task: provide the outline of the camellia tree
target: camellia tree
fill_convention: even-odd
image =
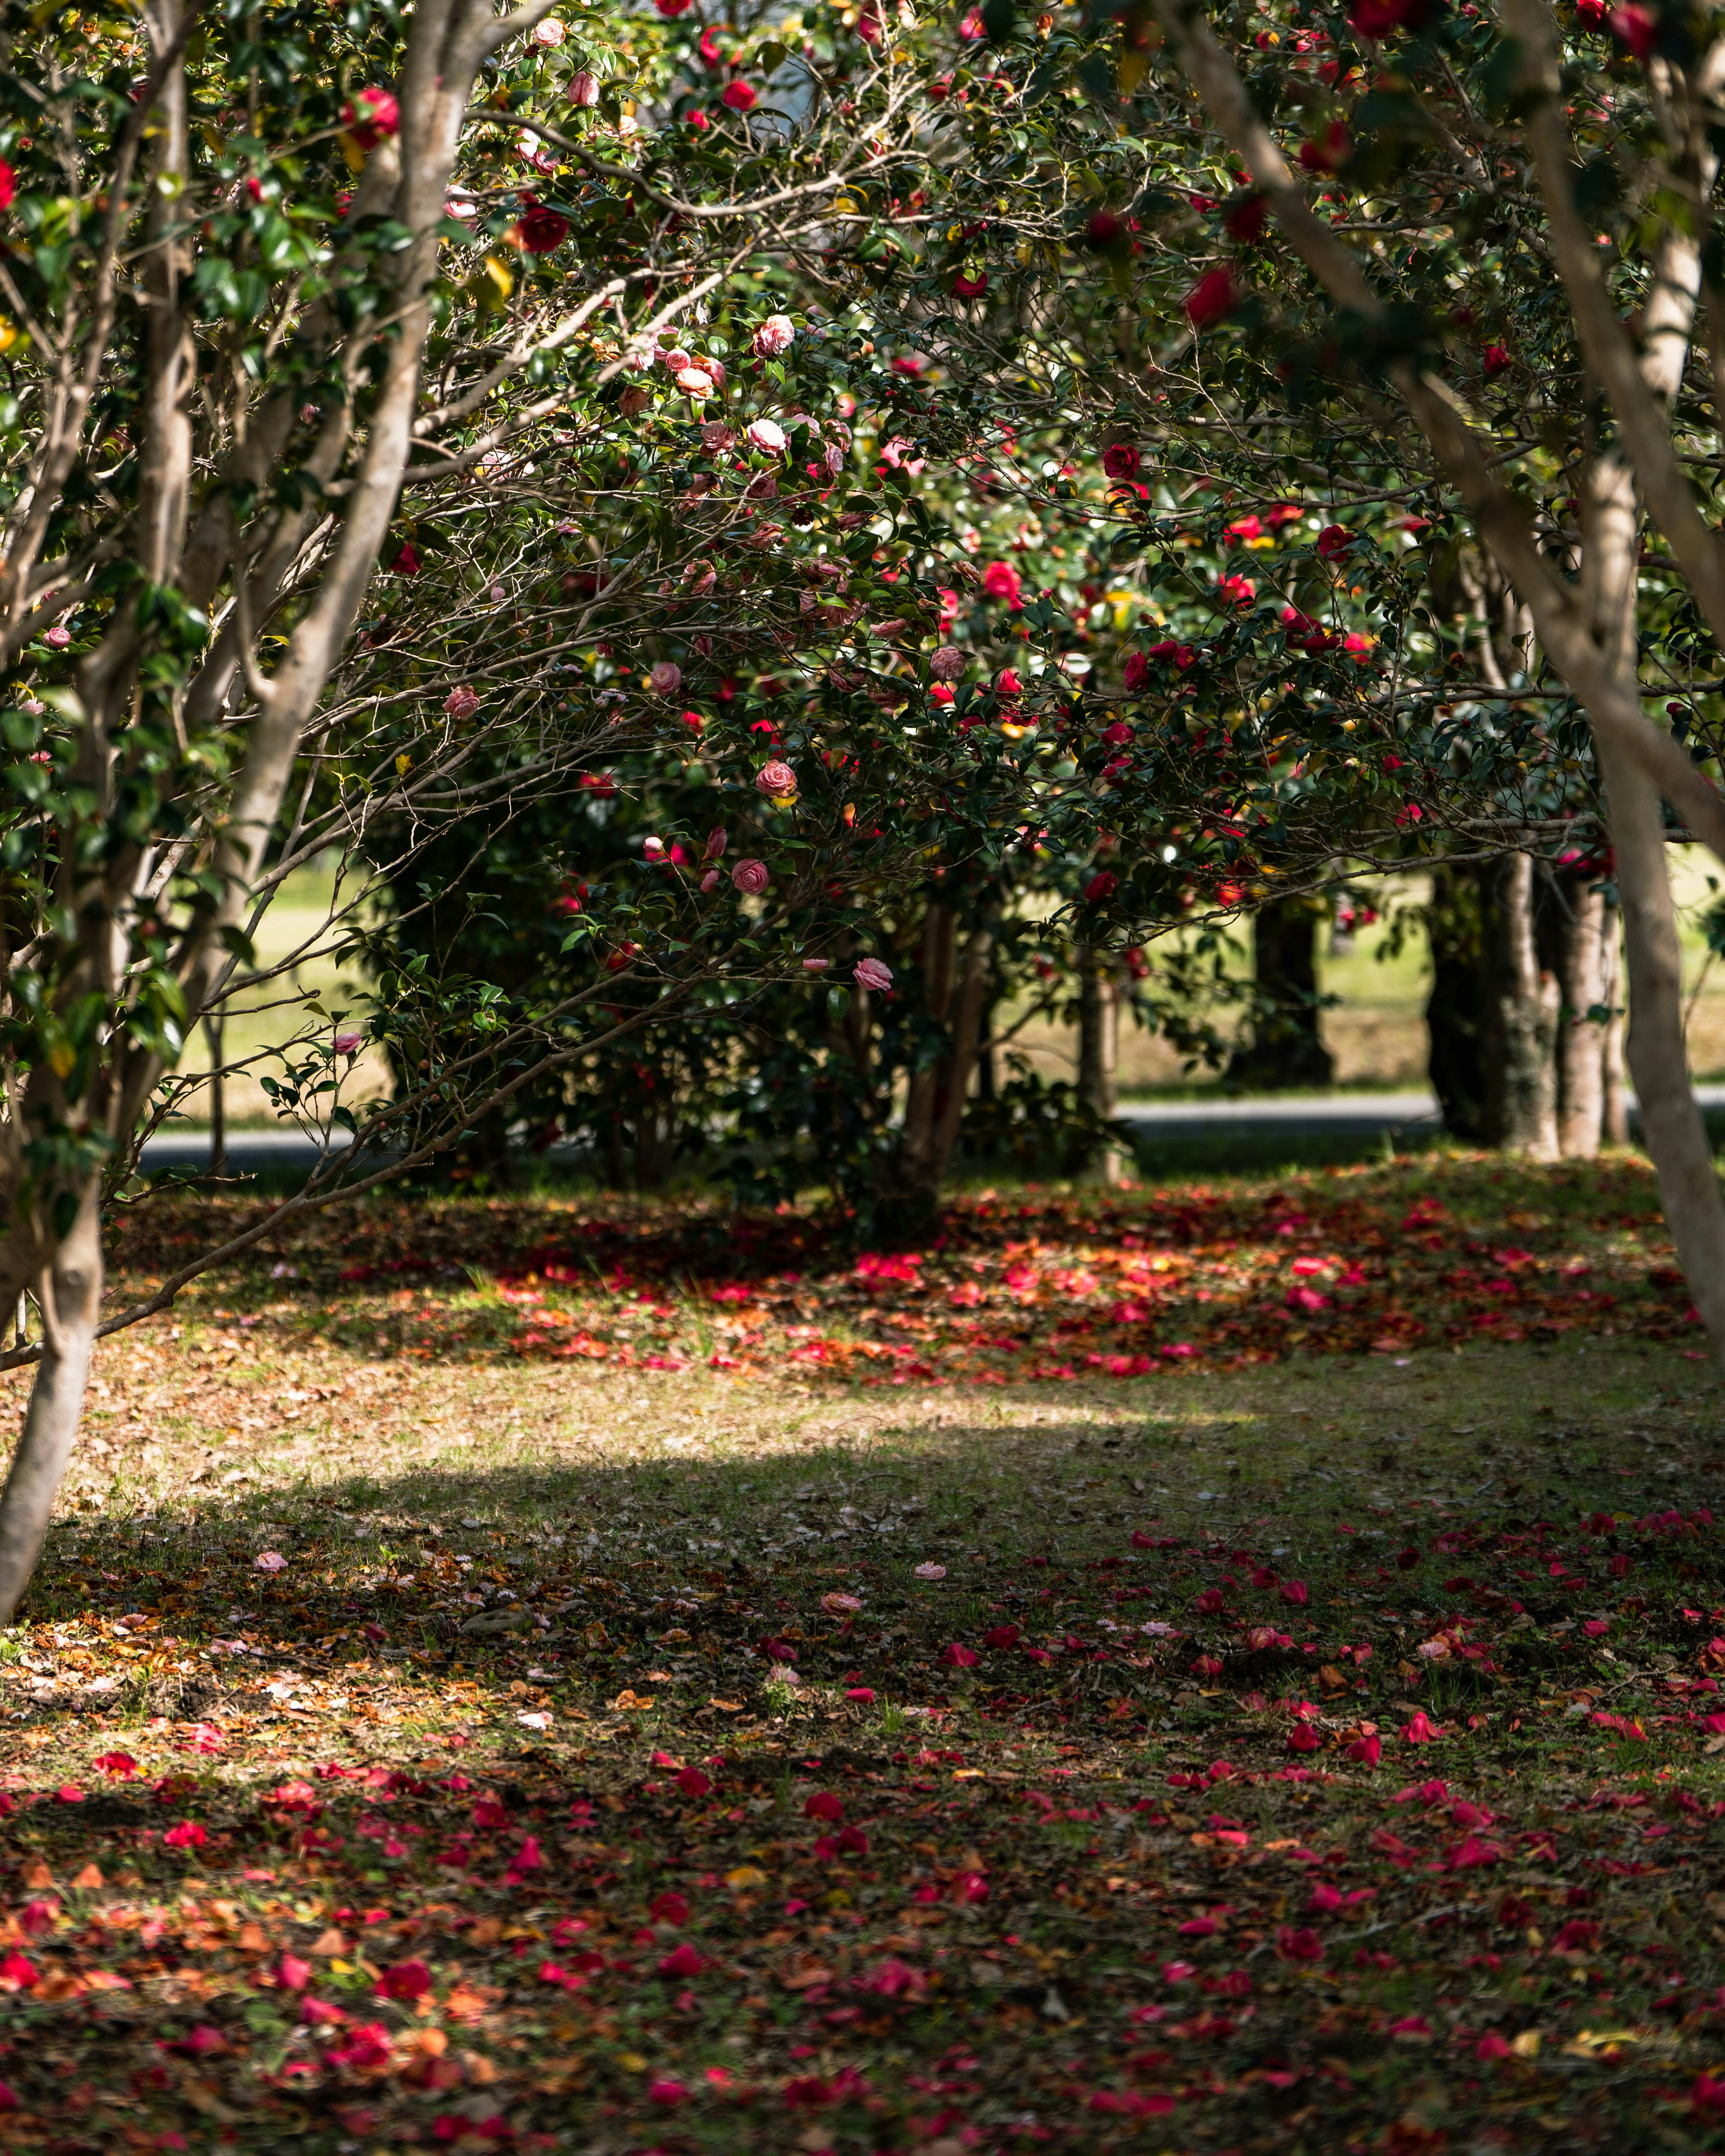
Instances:
[[[1121,881],[1122,930],[1134,937],[1158,884],[1276,887],[1288,815],[1327,793],[1338,854],[1373,800],[1414,859],[1515,857],[1504,898],[1515,976],[1500,988],[1530,1097],[1515,1112],[1525,1129],[1543,1118],[1533,1079],[1557,1020],[1533,933],[1532,855],[1582,879],[1590,912],[1614,878],[1626,928],[1630,1064],[1679,1253],[1715,1345],[1725,1340],[1725,1210],[1684,1064],[1678,943],[1665,853],[1674,834],[1725,844],[1725,808],[1704,767],[1717,750],[1720,552],[1711,511],[1718,452],[1711,290],[1718,44],[1686,15],[1589,6],[1561,18],[1535,0],[1452,10],[1432,0],[1360,0],[1343,15],[1271,3],[1219,18],[1172,0],[1068,18],[986,12],[947,90],[948,122],[971,146],[941,201],[949,306],[941,347],[955,377],[1015,379],[1020,403],[1091,443],[1122,492],[1106,564],[1160,617],[1101,654],[1126,727],[1121,824],[1147,835],[1161,793],[1167,837]],[[1507,672],[1481,649],[1470,583],[1514,617]],[[1023,481],[1056,516],[1065,473],[1045,465]],[[1604,1012],[1592,1003],[1568,1014],[1600,1065]],[[1352,662],[1362,679],[1352,700],[1332,685]],[[1589,993],[1578,952],[1572,994]]]
[[[175,1068],[193,1029],[282,986],[254,957],[257,925],[285,877],[315,857],[342,863],[326,931],[295,957],[366,943],[382,881],[429,911],[480,870],[451,833],[506,829],[523,803],[599,807],[644,762],[681,770],[688,826],[654,831],[584,896],[562,875],[564,973],[551,994],[516,997],[478,977],[439,984],[409,952],[381,949],[372,1034],[394,1060],[396,1096],[360,1113],[344,1097],[362,1030],[311,1006],[273,1082],[284,1111],[357,1133],[292,1203],[311,1205],[418,1164],[607,1043],[796,978],[834,1002],[890,981],[845,910],[850,894],[923,875],[932,847],[986,870],[1035,821],[1076,858],[1095,842],[1095,794],[1024,753],[978,757],[960,697],[942,702],[941,537],[895,480],[859,472],[852,428],[885,446],[929,414],[916,372],[853,306],[890,252],[890,216],[859,211],[861,187],[915,193],[932,169],[931,78],[868,21],[827,23],[793,49],[759,14],[723,29],[673,5],[640,18],[434,4],[353,10],[340,26],[297,6],[205,17],[165,3],[138,15],[10,16],[3,122],[6,506],[0,574],[6,649],[4,1292],[34,1296],[41,1336],[8,1355],[39,1366],[0,1509],[0,1615],[14,1608],[39,1551],[99,1336],[161,1308],[197,1270],[269,1231],[265,1215],[134,1308],[104,1315],[101,1216],[152,1122],[187,1096]],[[950,454],[974,429],[942,414]]]

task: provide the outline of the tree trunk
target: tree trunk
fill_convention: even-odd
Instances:
[[[210,1173],[213,1176],[222,1174],[226,1163],[225,1128],[225,1091],[223,1069],[223,1024],[219,1019],[206,1018],[204,1029],[211,1060],[210,1098]]]
[[[91,1178],[83,1189],[71,1229],[61,1240],[38,1286],[44,1332],[43,1353],[0,1504],[0,1626],[10,1622],[38,1561],[57,1492],[76,1438],[101,1303],[104,1272],[100,1225],[100,1178]]]
[[[1555,877],[1550,912],[1562,1003],[1558,1043],[1558,1144],[1563,1158],[1592,1158],[1597,1153],[1603,1132],[1606,1029],[1609,1001],[1605,983],[1607,924],[1615,928],[1599,881],[1584,875],[1565,873]]]
[[[1082,945],[1078,951],[1080,980],[1080,1043],[1078,1091],[1081,1105],[1103,1121],[1111,1122],[1116,1112],[1119,1003],[1118,985],[1106,953]],[[1111,1143],[1102,1146],[1094,1165],[1101,1182],[1111,1186],[1119,1181],[1122,1161],[1118,1148]]]
[[[1307,898],[1269,902],[1259,908],[1255,919],[1254,976],[1259,997],[1249,1045],[1237,1050],[1229,1065],[1227,1076],[1233,1084],[1263,1090],[1328,1086],[1333,1077],[1333,1060],[1322,1042],[1315,949],[1318,909]]]
[[[1483,948],[1483,893],[1480,874],[1472,865],[1459,867],[1440,863],[1433,870],[1433,893],[1425,914],[1433,978],[1426,1013],[1430,1039],[1429,1071],[1447,1132],[1460,1140],[1481,1145],[1491,1142],[1487,1128],[1486,1013],[1482,988]]]
[[[1623,916],[1628,1010],[1627,1060],[1635,1083],[1645,1141],[1654,1162],[1664,1209],[1685,1276],[1717,1359],[1725,1361],[1725,1207],[1710,1143],[1689,1075],[1683,1019],[1681,952],[1666,860],[1665,819],[1660,789],[1616,728],[1594,726],[1594,751],[1605,796]],[[1586,514],[1595,634],[1623,684],[1634,681],[1637,663],[1636,563],[1641,521],[1633,473],[1619,453],[1601,457],[1589,475]]]
[[[1601,948],[1602,999],[1609,1011],[1602,1045],[1602,1142],[1623,1147],[1629,1142],[1625,1050],[1625,1013],[1620,946],[1621,933],[1621,905],[1613,904],[1607,911]]]
[[[962,961],[957,957],[955,915],[950,904],[938,900],[931,905],[925,929],[922,966],[927,1016],[944,1030],[945,1039],[926,1063],[911,1073],[903,1124],[887,1183],[876,1202],[875,1220],[878,1239],[889,1245],[911,1245],[927,1237],[937,1219],[939,1193],[957,1138],[977,1060],[988,991],[998,905],[983,908],[966,939]]]
[[[1535,932],[1533,861],[1518,852],[1502,857],[1493,875],[1486,947],[1493,1053],[1486,1067],[1487,1125],[1504,1149],[1543,1161],[1558,1156],[1556,1041],[1560,991],[1555,976],[1541,967]]]

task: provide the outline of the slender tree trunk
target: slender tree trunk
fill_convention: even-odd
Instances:
[[[210,1153],[209,1171],[213,1176],[221,1174],[225,1166],[225,1095],[223,1070],[223,1025],[218,1019],[206,1019],[204,1029],[211,1060],[210,1100]]]
[[[1602,1040],[1602,1142],[1615,1147],[1629,1143],[1625,1045],[1625,1010],[1623,1000],[1623,969],[1620,960],[1621,911],[1619,904],[1608,907],[1601,945],[1601,998],[1609,1011]]]
[[[1103,1121],[1112,1121],[1117,1104],[1118,986],[1106,953],[1087,947],[1081,947],[1078,954],[1080,977],[1080,1044],[1078,1092],[1081,1105]],[[1098,1155],[1095,1168],[1101,1180],[1110,1186],[1118,1182],[1121,1171],[1120,1151],[1111,1144],[1106,1144]]]
[[[1530,856],[1518,853],[1504,856],[1497,867],[1491,894],[1494,932],[1488,941],[1494,1054],[1486,1073],[1491,1123],[1504,1149],[1537,1159],[1555,1159],[1558,1151],[1555,1045],[1559,1004],[1558,982],[1540,966],[1535,934],[1533,864]]]
[[[92,1177],[84,1188],[71,1230],[63,1238],[39,1286],[44,1347],[0,1504],[0,1626],[10,1622],[38,1561],[59,1485],[76,1438],[101,1303],[104,1272],[100,1225],[100,1178]]]
[[[1598,1014],[1609,1008],[1604,981],[1608,913],[1603,889],[1589,876],[1565,874],[1556,879],[1553,926],[1562,1003],[1558,1045],[1558,1148],[1563,1158],[1592,1158],[1597,1153],[1603,1132],[1606,1019]]]
[[[982,1023],[988,993],[998,906],[984,905],[966,938],[962,959],[958,956],[956,918],[952,906],[941,900],[931,905],[924,934],[923,968],[928,1017],[943,1028],[946,1038],[932,1060],[911,1074],[900,1141],[875,1211],[877,1232],[888,1243],[913,1243],[927,1235],[936,1218],[939,1193],[957,1139],[983,1034]]]

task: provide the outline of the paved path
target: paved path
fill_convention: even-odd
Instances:
[[[1184,1139],[1402,1136],[1413,1139],[1439,1133],[1442,1125],[1435,1097],[1428,1090],[1389,1092],[1124,1102],[1119,1116],[1142,1142],[1155,1143]],[[305,1173],[316,1157],[312,1142],[291,1132],[246,1129],[229,1134],[228,1167],[234,1173]],[[208,1132],[188,1126],[152,1139],[145,1147],[145,1168],[204,1168],[209,1162]],[[1703,1111],[1725,1116],[1725,1084],[1696,1088]],[[552,1150],[551,1158],[574,1159],[574,1148]],[[1637,1115],[1632,1095],[1628,1101],[1632,1126]],[[338,1148],[350,1142],[340,1132],[334,1141]]]

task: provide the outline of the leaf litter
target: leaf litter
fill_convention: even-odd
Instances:
[[[1404,1220],[1422,1196],[1443,1251],[1382,1260],[1424,1330],[1403,1357],[1265,1336],[1291,1358],[957,1394],[932,1377],[880,1418],[873,1357],[849,1379],[777,1349],[760,1376],[520,1358],[512,1305],[475,1289],[468,1338],[417,1357],[424,1299],[379,1342],[368,1282],[279,1306],[279,1280],[220,1283],[223,1306],[110,1344],[95,1417],[114,1467],[69,1509],[24,1621],[0,1649],[0,2107],[8,2148],[849,2150],[1707,2148],[1725,2129],[1725,1584],[1716,1409],[1684,1356],[1643,1178],[1611,1163],[1546,1185],[1543,1215],[1490,1240],[1527,1299],[1486,1347],[1428,1258],[1455,1272],[1486,1173],[1466,1162],[1373,1186],[1286,1179],[1104,1200],[1096,1193],[1013,1194],[1035,1209],[1040,1251],[963,1263],[983,1294],[1091,1306],[1144,1258],[1281,1235],[1291,1210],[1340,1242],[1326,1197]],[[956,1208],[952,1240],[863,1275],[854,1252],[826,1278],[916,1315],[980,1206]],[[1621,1333],[1554,1344],[1562,1282],[1606,1276]],[[465,1219],[508,1274],[506,1207],[443,1208],[416,1240],[434,1265]],[[701,1209],[642,1209],[628,1226],[654,1249],[705,1232]],[[349,1250],[403,1224],[388,1212],[341,1224]],[[547,1207],[514,1219],[513,1248],[543,1248]],[[818,1224],[762,1225],[782,1285],[784,1246]],[[1180,1206],[1204,1221],[1189,1243],[1158,1240]]]

